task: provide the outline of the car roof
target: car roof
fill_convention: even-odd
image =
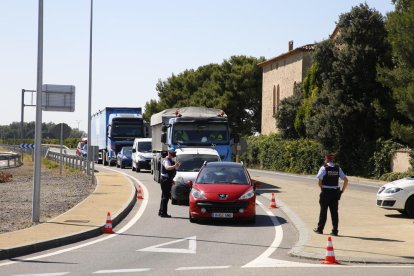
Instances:
[[[243,168],[243,165],[240,163],[235,162],[231,162],[225,161],[227,162],[208,162],[206,165],[206,167],[228,167],[239,168]]]

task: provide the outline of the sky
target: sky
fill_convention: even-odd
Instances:
[[[174,0],[94,0],[93,5],[91,114],[107,107],[143,107],[152,99],[159,100],[155,85],[160,80],[165,81],[173,74],[177,75],[186,70],[212,63],[219,64],[235,55],[272,58],[288,51],[288,41],[294,40],[294,48],[324,40],[332,33],[341,14],[350,11],[352,7],[364,3],[383,14],[395,10],[391,0],[313,0],[282,1],[278,0]],[[42,111],[42,122],[65,123],[72,127],[86,131],[88,127],[90,12],[90,0],[44,0],[43,35],[43,84],[75,85],[76,89],[75,112]],[[21,121],[22,89],[36,90],[37,82],[38,20],[39,0],[0,0],[0,126]],[[36,121],[36,107],[25,106],[24,111],[24,122]],[[36,94],[25,93],[25,105],[36,104]]]

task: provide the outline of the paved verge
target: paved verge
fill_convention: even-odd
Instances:
[[[95,174],[97,181],[97,186],[94,192],[83,201],[65,213],[47,222],[36,225],[32,227],[13,232],[4,233],[0,235],[0,260],[24,255],[60,246],[94,237],[102,234],[102,230],[106,223],[107,216],[107,212],[111,213],[113,227],[123,219],[133,207],[136,201],[136,189],[134,185],[127,177],[117,173],[105,171]]]

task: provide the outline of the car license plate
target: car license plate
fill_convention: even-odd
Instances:
[[[212,217],[215,218],[233,218],[233,213],[212,213]]]

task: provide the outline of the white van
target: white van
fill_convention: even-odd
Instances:
[[[191,187],[186,184],[188,181],[192,181],[194,183],[200,169],[205,162],[212,162],[221,161],[220,157],[218,153],[215,149],[211,148],[192,148],[180,148],[176,149],[176,160],[180,162],[181,164],[177,171],[175,176],[173,180],[173,185],[171,191],[171,203],[174,205],[188,205],[189,201],[189,195]]]
[[[150,138],[135,138],[134,141],[132,148],[132,171],[140,172],[141,169],[151,170],[152,148],[152,139]]]

